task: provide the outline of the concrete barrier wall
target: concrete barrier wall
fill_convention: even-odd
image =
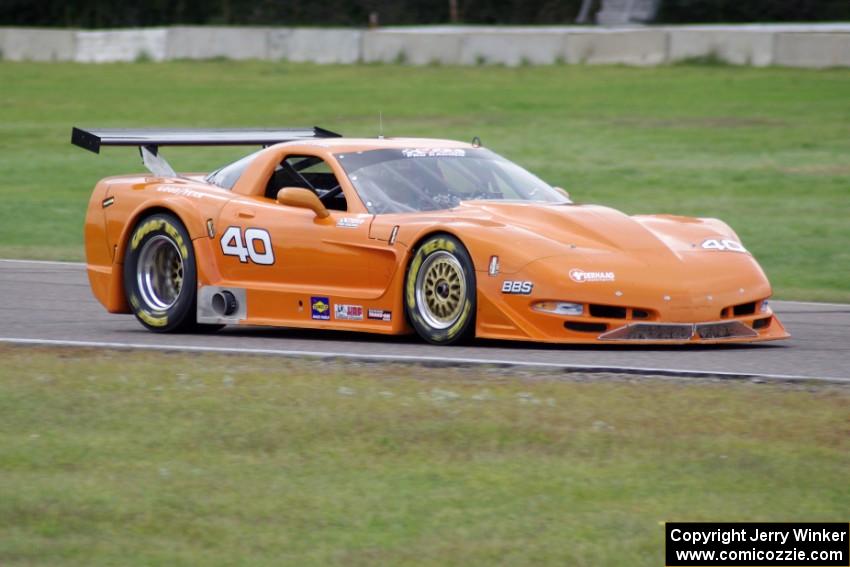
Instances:
[[[850,66],[850,33],[832,33],[828,32],[815,33],[786,32],[788,33],[778,33],[775,38],[775,55],[774,64],[793,67],[812,67],[817,68],[845,66]]]
[[[267,58],[274,60],[286,60],[296,62],[309,62],[323,64],[350,64],[360,62],[362,55],[362,46],[364,31],[355,29],[322,29],[300,28],[274,28],[269,31],[269,38]]]
[[[268,54],[268,28],[196,26],[194,27],[175,27],[169,28],[166,42],[166,59],[202,59],[227,58],[236,60],[253,59],[266,59]]]
[[[537,65],[553,64],[565,60],[565,52],[567,35],[553,31],[536,31],[515,30],[507,33],[496,31],[472,31],[462,35],[465,39],[457,63],[466,65],[483,64],[499,64],[514,66],[526,64]]]
[[[850,67],[850,23],[832,24],[685,26],[614,28],[565,26],[561,27],[487,27],[481,26],[360,29],[185,26],[156,28],[89,31],[25,28],[0,28],[0,51],[3,59],[14,61],[73,61],[91,63],[140,60],[207,59],[218,58],[280,60],[326,64],[351,64],[361,62],[403,63],[414,65],[442,64],[451,65],[499,64],[503,65],[594,64],[656,65],[696,58],[710,57],[736,65],[810,67]]]
[[[27,28],[0,28],[0,49],[3,59],[13,61],[62,61],[73,60],[75,52],[75,31],[62,30]]]
[[[461,35],[429,30],[427,33],[410,33],[404,30],[365,31],[363,41],[363,61],[370,63],[380,62],[385,63],[399,62],[414,65],[443,64],[453,65],[459,63],[458,58],[465,38]]]
[[[661,64],[667,62],[667,31],[651,29],[641,29],[639,30],[607,31],[606,33],[576,33],[567,35],[567,52],[566,62],[571,63],[600,64],[620,64],[646,66]]]
[[[158,61],[166,60],[166,42],[169,31],[165,28],[149,28],[145,29],[95,31],[86,31],[76,32],[76,49],[73,60],[78,62],[91,63],[97,63],[140,60],[147,59]]]
[[[693,28],[689,29],[669,29],[668,59],[672,62],[693,58],[712,57],[736,65],[768,66],[774,63],[774,44],[775,32],[746,29],[732,29]]]

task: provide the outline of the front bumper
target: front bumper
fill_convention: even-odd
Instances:
[[[522,309],[506,312],[495,321],[490,317],[479,319],[477,333],[478,337],[564,344],[583,344],[662,345],[750,343],[785,339],[791,337],[776,315],[770,312],[726,319],[688,322],[677,321],[673,322],[657,319],[642,321],[627,319],[600,318],[588,316],[572,317],[535,312],[525,304]],[[479,314],[489,311],[487,298],[479,295]]]
[[[480,337],[553,343],[616,344],[637,344],[646,345],[744,343],[785,339],[790,336],[766,302],[772,291],[765,280],[739,278],[733,286],[726,282],[710,282],[702,286],[656,284],[632,278],[628,281],[587,285],[572,285],[567,281],[527,274],[491,277],[480,273],[478,280],[478,304],[477,333]],[[581,305],[581,314],[570,315],[544,311],[534,308],[542,303],[561,301]],[[507,279],[535,282],[529,294],[516,293],[517,287],[510,287],[511,293],[503,291]]]

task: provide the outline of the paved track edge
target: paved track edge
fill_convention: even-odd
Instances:
[[[67,347],[113,350],[141,350],[167,352],[210,353],[233,355],[254,355],[292,358],[319,359],[417,365],[436,367],[457,367],[490,366],[505,368],[551,370],[566,373],[612,373],[683,378],[719,378],[724,379],[781,382],[812,382],[850,385],[850,378],[728,372],[607,365],[585,365],[475,358],[369,354],[346,352],[327,352],[277,349],[254,349],[181,345],[157,345],[136,343],[60,340],[7,337],[0,337],[0,343],[25,346]]]

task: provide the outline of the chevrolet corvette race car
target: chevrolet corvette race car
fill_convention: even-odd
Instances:
[[[111,313],[132,313],[149,330],[161,332],[216,330],[224,325],[258,325],[402,334],[415,332],[430,343],[447,344],[471,337],[562,343],[686,344],[765,341],[789,337],[768,303],[772,290],[765,274],[728,225],[716,219],[662,215],[630,216],[603,206],[573,204],[568,195],[474,141],[470,144],[436,139],[354,139],[322,129],[160,130],[72,129],[72,143],[98,153],[102,146],[137,146],[150,173],[105,178],[94,187],[85,222],[86,267],[94,295]],[[161,146],[252,145],[262,148],[208,174],[177,174],[159,153]]]

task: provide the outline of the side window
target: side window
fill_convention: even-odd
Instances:
[[[253,161],[259,152],[257,151],[215,171],[206,177],[206,181],[225,189],[232,189],[244,171]]]
[[[311,190],[319,196],[327,209],[345,211],[347,207],[345,196],[335,175],[329,165],[319,157],[298,155],[289,155],[276,168],[267,185],[265,195],[268,199],[275,199],[279,190],[285,187],[299,187]]]

